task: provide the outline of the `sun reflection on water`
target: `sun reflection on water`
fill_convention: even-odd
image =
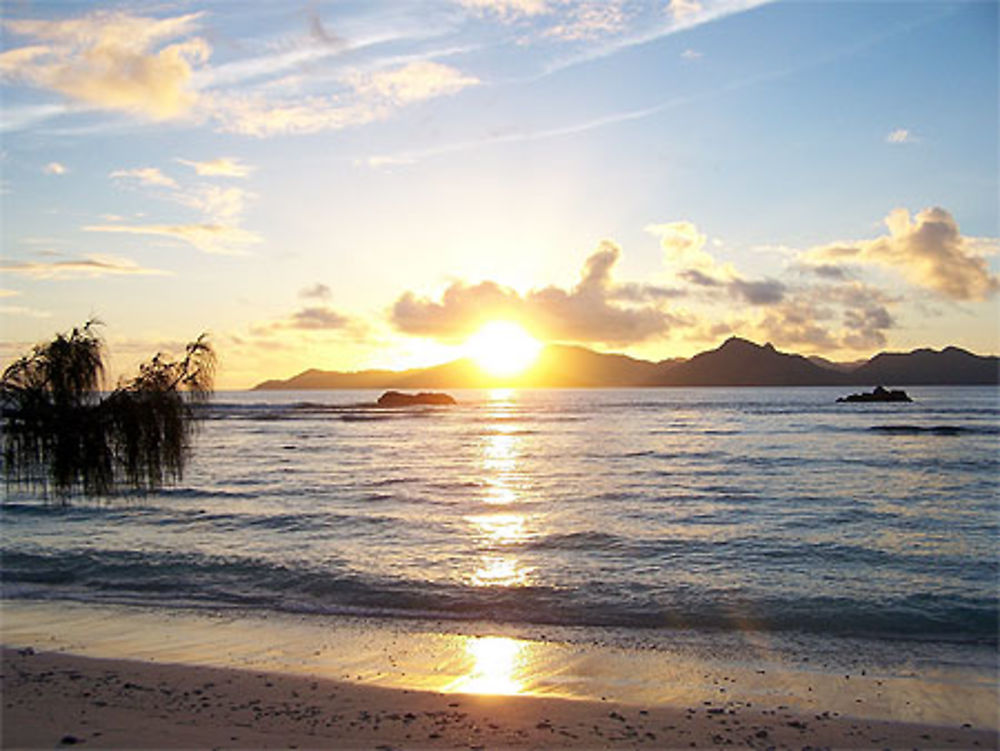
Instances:
[[[528,536],[525,526],[526,520],[524,515],[516,513],[493,514],[467,517],[467,520],[476,525],[481,533],[488,541],[499,545],[515,543],[525,540]]]
[[[480,567],[472,574],[472,583],[478,586],[504,587],[525,586],[529,581],[531,569],[521,565],[516,557],[510,556],[491,555],[483,557]]]
[[[516,431],[516,426],[506,421],[515,415],[515,389],[495,389],[490,394],[488,418],[496,423],[484,438],[481,450],[481,472],[488,489],[480,501],[488,507],[505,507],[502,513],[473,514],[466,517],[466,521],[472,525],[475,538],[482,553],[477,566],[470,574],[470,580],[475,586],[492,587],[514,587],[529,584],[532,569],[523,565],[509,547],[529,538],[528,516],[517,511],[522,481],[521,452],[521,437]]]

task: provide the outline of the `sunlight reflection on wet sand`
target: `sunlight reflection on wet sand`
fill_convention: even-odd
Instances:
[[[524,674],[529,664],[528,653],[531,643],[521,640],[497,636],[466,637],[464,647],[470,663],[465,674],[443,689],[452,692],[508,695],[521,693],[524,688]]]
[[[886,657],[884,645],[862,645],[824,670],[817,656],[828,645],[822,640],[784,645],[780,650],[742,634],[697,636],[697,641],[686,646],[684,634],[673,633],[654,648],[603,647],[599,638],[569,644],[550,637],[520,638],[492,633],[464,634],[435,632],[442,624],[414,624],[365,618],[217,613],[175,610],[168,613],[140,608],[59,602],[3,601],[3,643],[93,656],[279,671],[393,687],[454,693],[521,694],[683,706],[708,701],[747,701],[769,705],[784,704],[801,711],[829,710],[857,716],[938,723],[968,722],[995,728],[997,690],[991,672],[958,666],[948,671],[913,671],[919,661],[877,666]],[[870,667],[867,676],[853,672],[860,659]]]

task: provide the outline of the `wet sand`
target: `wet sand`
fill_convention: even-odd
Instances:
[[[647,633],[345,617],[167,609],[5,599],[0,602],[0,640],[3,644],[2,743],[3,748],[71,746],[134,748],[544,748],[839,747],[870,748],[998,748],[995,649],[778,637],[750,631],[719,635],[675,631]]]
[[[3,748],[50,748],[68,744],[97,748],[345,748],[388,749],[451,748],[478,749],[517,748],[700,748],[732,745],[756,748],[997,748],[996,731],[958,726],[937,726],[857,719],[823,712],[807,716],[777,707],[753,706],[731,702],[715,702],[689,706],[647,706],[538,697],[469,695],[395,689],[294,675],[194,666],[92,658],[24,649],[3,651]]]

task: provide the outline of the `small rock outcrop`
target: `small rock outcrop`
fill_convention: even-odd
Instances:
[[[376,403],[378,407],[390,408],[427,405],[434,406],[441,406],[456,405],[456,400],[448,394],[436,392],[422,392],[415,394],[410,394],[397,391],[387,391],[381,395]]]
[[[888,390],[881,386],[876,386],[872,392],[866,392],[851,394],[847,396],[838,398],[836,402],[912,402],[912,400],[904,390]]]

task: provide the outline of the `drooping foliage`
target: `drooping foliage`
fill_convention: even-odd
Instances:
[[[152,491],[181,478],[197,423],[193,407],[211,397],[216,357],[204,334],[188,345],[182,358],[172,361],[158,354],[142,366],[134,379],[122,382],[110,393],[101,392],[104,379],[104,344],[96,329],[99,323],[94,320],[35,348],[5,369],[0,384],[0,405],[2,409],[4,473],[9,486],[26,487],[67,500],[78,493],[88,497],[108,496],[127,490],[142,492]]]

